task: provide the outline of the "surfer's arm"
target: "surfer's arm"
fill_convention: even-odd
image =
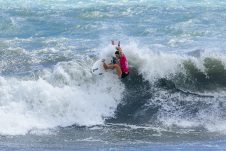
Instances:
[[[112,45],[116,45],[114,40],[111,40]],[[120,47],[120,41],[118,41],[118,47]]]

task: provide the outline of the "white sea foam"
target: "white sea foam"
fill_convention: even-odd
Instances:
[[[105,119],[108,117],[114,116],[114,112],[122,96],[123,86],[119,80],[114,75],[110,74],[101,78],[91,76],[88,70],[81,70],[79,64],[75,63],[72,67],[66,63],[61,66],[60,63],[53,71],[43,72],[42,78],[35,80],[21,80],[13,78],[8,78],[0,77],[0,124],[1,122],[0,130],[0,134],[8,134],[10,135],[25,134],[32,129],[42,129],[53,128],[59,126],[69,126],[74,124],[87,126],[99,124],[103,124]]]

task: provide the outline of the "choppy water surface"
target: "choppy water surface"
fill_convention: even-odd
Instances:
[[[5,1],[0,0],[0,126],[0,148],[7,150],[95,150],[204,150],[225,150],[226,118],[226,58],[225,49],[226,2],[209,0],[193,1],[184,0],[180,1],[173,0],[163,1],[151,0],[129,1],[124,0],[100,1],[89,0],[83,1],[59,0],[55,1],[47,0],[32,1],[28,0]],[[99,59],[114,55],[114,48],[110,43],[111,39],[119,40],[130,64],[130,74],[128,78],[121,80],[111,72],[99,77],[93,76],[90,71],[92,64]]]

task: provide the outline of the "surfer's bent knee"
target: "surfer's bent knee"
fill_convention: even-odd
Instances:
[[[112,65],[115,67],[113,68],[119,68],[121,67],[117,64]]]

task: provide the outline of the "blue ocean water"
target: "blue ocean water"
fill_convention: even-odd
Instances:
[[[225,52],[226,26],[226,1],[218,0],[135,0],[83,0],[32,0],[0,0],[0,150],[7,150],[160,150],[226,150],[225,144],[226,138],[226,56]],[[129,61],[130,69],[130,75],[122,81],[113,73],[109,72],[101,76],[94,76],[91,72],[91,67],[96,60],[114,55],[115,48],[111,44],[111,40],[120,41],[121,46]]]

